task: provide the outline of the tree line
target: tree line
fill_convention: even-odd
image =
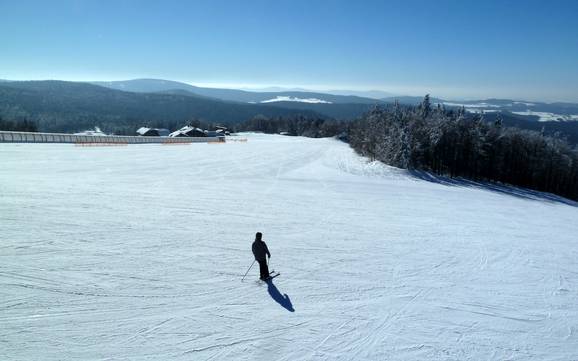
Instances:
[[[0,117],[12,120],[25,118],[36,122],[41,132],[72,133],[92,129],[97,126],[107,134],[134,135],[138,128],[154,124],[171,130],[179,128],[184,120],[195,118],[205,121],[230,125],[244,121],[260,113],[271,117],[293,114],[305,114],[311,116],[316,113],[310,110],[296,109],[286,109],[281,107],[263,104],[254,104],[235,102],[227,102],[186,93],[136,93],[120,91],[86,83],[55,81],[14,81],[0,83]]]
[[[331,120],[322,118],[301,116],[303,115],[284,117],[267,117],[262,115],[258,115],[244,122],[232,127],[233,131],[257,131],[269,134],[285,134],[291,136],[302,136],[314,138],[339,136],[343,136],[347,133],[348,122]]]
[[[15,121],[9,120],[5,120],[0,117],[0,131],[10,131],[33,132],[37,132],[38,128],[36,123],[27,119],[13,120]]]
[[[478,180],[504,183],[558,194],[578,201],[578,153],[563,140],[556,137],[550,137],[538,132],[503,126],[499,116],[492,124],[484,121],[483,114],[468,114],[463,109],[447,111],[442,106],[432,107],[428,95],[418,107],[403,107],[396,105],[385,109],[376,108],[352,124],[349,130],[350,145],[360,154],[396,167],[428,171],[440,175]]]
[[[473,180],[504,183],[557,194],[578,201],[578,151],[574,149],[564,140],[555,136],[547,136],[540,132],[504,126],[499,114],[492,122],[485,121],[483,114],[468,114],[463,108],[446,110],[443,105],[433,106],[427,95],[419,106],[402,106],[398,103],[383,107],[376,107],[352,122],[341,122],[301,116],[272,118],[257,116],[235,127],[236,131],[256,131],[313,137],[327,137],[336,136],[348,142],[353,149],[362,155],[396,167],[413,170],[424,170],[438,175],[467,178]]]
[[[558,194],[578,201],[578,151],[574,149],[564,140],[556,136],[547,136],[542,132],[503,126],[500,114],[492,116],[493,121],[488,122],[483,114],[471,114],[462,109],[445,109],[443,105],[433,106],[427,95],[419,106],[402,106],[398,104],[376,107],[354,121],[338,121],[312,116],[299,115],[270,117],[259,115],[231,127],[233,131],[252,131],[318,138],[336,136],[348,142],[359,154],[400,168],[422,170],[441,175],[509,184]],[[172,119],[157,120],[147,122],[138,121],[138,124],[175,130],[186,124],[205,129],[215,128],[215,123],[198,120],[182,123]],[[19,120],[0,120],[0,130],[37,132],[37,123],[22,117],[14,118]],[[137,119],[105,128],[107,133],[134,135]]]

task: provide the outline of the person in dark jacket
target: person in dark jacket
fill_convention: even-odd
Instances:
[[[255,240],[252,245],[252,251],[256,261],[259,263],[260,269],[260,279],[265,280],[269,278],[269,273],[266,256],[271,257],[271,255],[266,244],[262,239],[262,233],[257,231],[256,235]]]

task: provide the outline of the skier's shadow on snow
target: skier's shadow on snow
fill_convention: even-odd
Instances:
[[[281,293],[274,284],[272,278],[267,281],[268,288],[268,292],[271,297],[284,308],[291,312],[295,312],[295,310],[288,295],[286,294],[282,295]]]

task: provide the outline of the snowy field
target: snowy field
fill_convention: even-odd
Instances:
[[[367,162],[337,140],[250,135],[247,143],[197,144],[182,146],[143,145],[87,148],[44,144],[0,144],[0,360],[578,360],[578,207],[571,202],[521,191],[424,180],[397,169]],[[282,273],[270,286],[257,282],[258,270],[255,266],[243,283],[240,279],[252,261],[250,246],[256,231],[262,231],[272,253],[271,267]]]
[[[537,116],[539,121],[578,121],[578,115],[559,114],[548,112],[538,112],[527,110],[522,112],[518,111],[512,113],[520,115],[531,116]]]

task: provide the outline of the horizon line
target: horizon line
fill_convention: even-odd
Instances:
[[[375,86],[337,86],[313,84],[285,84],[234,82],[197,82],[186,80],[178,80],[152,76],[148,77],[112,77],[107,79],[97,80],[90,80],[75,78],[49,77],[10,79],[1,77],[0,81],[58,81],[84,83],[118,82],[140,80],[147,80],[168,81],[181,83],[196,87],[219,89],[228,89],[253,92],[279,92],[296,91],[326,93],[331,94],[331,92],[378,93],[384,93],[383,97],[376,98],[366,95],[364,96],[353,94],[348,95],[378,99],[385,98],[410,97],[422,97],[426,95],[443,100],[475,101],[495,99],[503,99],[517,101],[530,101],[546,103],[578,103],[578,99],[560,99],[532,97],[486,95],[472,96],[438,95],[433,91],[435,87],[430,87],[420,86],[416,87],[400,86],[389,86],[385,87]],[[441,88],[447,90],[458,91],[459,88]],[[397,88],[401,90],[395,91],[390,88]]]

